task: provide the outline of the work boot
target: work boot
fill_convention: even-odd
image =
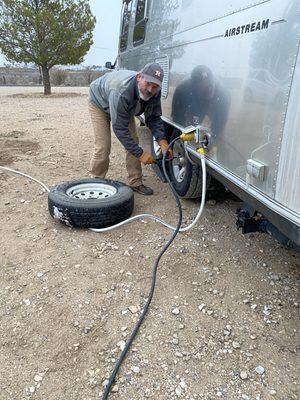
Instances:
[[[141,184],[141,185],[133,187],[132,185],[131,188],[131,189],[136,192],[143,195],[152,195],[154,193],[152,189],[151,188],[146,186],[143,184]]]

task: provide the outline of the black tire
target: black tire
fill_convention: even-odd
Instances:
[[[201,164],[197,163],[193,164],[187,159],[183,145],[183,141],[179,140],[174,143],[173,149],[174,155],[174,160],[170,161],[169,168],[169,175],[172,183],[176,191],[180,197],[185,198],[197,198],[201,197],[202,191],[202,171]],[[176,132],[172,135],[171,140],[173,140],[179,134]]]
[[[82,180],[71,181],[57,185],[48,193],[48,207],[51,216],[66,225],[74,227],[87,228],[102,228],[110,226],[120,222],[128,218],[132,213],[134,206],[134,195],[132,189],[121,182],[105,179],[80,179]]]

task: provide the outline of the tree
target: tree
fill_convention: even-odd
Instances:
[[[44,94],[51,94],[50,76],[49,71],[54,65],[73,65],[83,62],[83,58],[93,43],[92,34],[96,20],[91,12],[88,0],[0,0],[0,49],[8,60],[12,62],[33,63],[40,67],[43,76]]]

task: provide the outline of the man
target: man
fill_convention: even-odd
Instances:
[[[161,87],[163,79],[163,71],[160,65],[156,63],[149,63],[140,72],[125,70],[115,71],[108,73],[92,82],[90,86],[89,108],[95,136],[95,144],[94,153],[90,165],[90,172],[95,177],[104,178],[108,170],[111,144],[110,121],[117,137],[126,150],[126,166],[130,185],[133,190],[144,195],[153,195],[153,190],[143,184],[141,162],[145,165],[155,163],[154,158],[139,146],[134,117],[144,113],[146,124],[164,152],[168,146],[161,117]]]

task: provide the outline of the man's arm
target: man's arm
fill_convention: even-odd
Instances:
[[[143,151],[141,147],[135,142],[130,133],[128,127],[131,116],[128,107],[128,105],[125,98],[118,93],[114,91],[112,91],[109,97],[109,106],[112,125],[114,132],[119,140],[128,152],[138,158],[142,155]]]
[[[167,139],[166,135],[164,131],[164,127],[163,122],[161,118],[162,112],[161,107],[160,96],[159,98],[154,100],[152,109],[150,113],[148,114],[146,109],[145,112],[145,122],[147,126],[151,130],[152,134],[158,142],[161,140],[165,140]]]

